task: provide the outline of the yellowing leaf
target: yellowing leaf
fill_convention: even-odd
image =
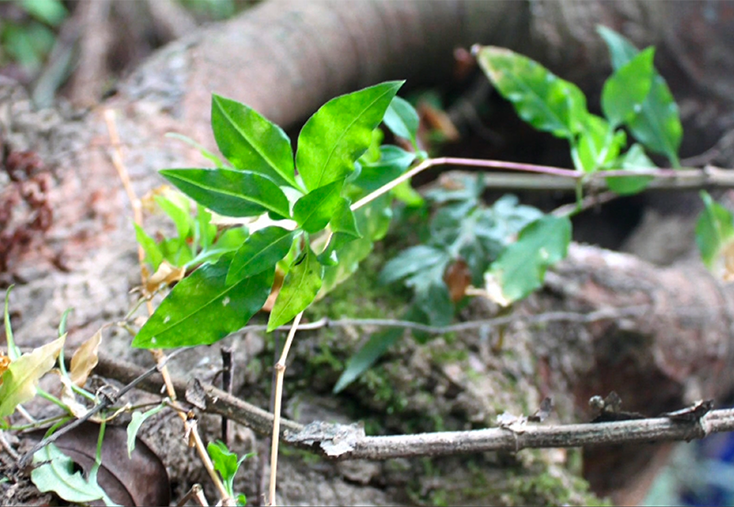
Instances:
[[[53,367],[55,360],[63,346],[66,334],[54,341],[36,349],[30,353],[24,354],[10,365],[2,377],[3,382],[0,388],[0,417],[4,417],[13,413],[17,405],[21,404],[33,398],[36,392],[36,387],[39,379]]]
[[[0,385],[2,382],[2,376],[8,368],[11,362],[9,357],[2,353],[0,353]]]
[[[90,373],[96,366],[98,362],[98,351],[102,336],[102,330],[100,329],[90,338],[83,343],[75,352],[71,360],[69,375],[72,383],[79,387],[83,387]]]
[[[177,267],[171,266],[168,262],[164,260],[153,275],[149,278],[147,280],[144,287],[146,294],[150,294],[156,291],[160,285],[165,283],[167,285],[180,281],[184,276],[186,271],[186,267]]]

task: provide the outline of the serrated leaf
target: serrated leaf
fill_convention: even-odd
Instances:
[[[588,112],[586,108],[586,98],[577,86],[560,78],[538,63],[533,60],[504,48],[486,46],[479,49],[478,60],[481,67],[503,97],[510,101],[521,118],[539,130],[549,132],[558,137],[572,139],[576,133],[582,131]]]
[[[416,139],[419,122],[419,117],[417,111],[407,100],[395,95],[385,113],[383,121],[393,134],[399,137],[409,140],[417,150]]]
[[[390,347],[400,339],[403,335],[403,330],[399,328],[390,328],[383,331],[375,333],[368,340],[349,360],[344,371],[341,375],[333,389],[333,393],[336,394],[342,391],[375,363],[385,352]]]
[[[203,265],[192,274],[177,284],[152,315],[133,340],[132,346],[140,348],[168,348],[212,344],[244,326],[255,313],[261,309],[270,293],[274,275],[274,270],[262,272],[231,285],[226,284],[227,273],[231,262],[231,256],[221,258],[217,263]]]
[[[346,177],[354,170],[354,163],[369,146],[372,139],[372,132],[381,122],[388,106],[404,81],[392,81],[369,87],[353,93],[336,97],[325,104],[308,120],[299,134],[296,165],[306,187],[310,191]]]
[[[569,217],[558,217],[547,215],[531,223],[521,231],[516,242],[508,246],[491,266],[485,276],[487,292],[500,304],[504,306],[527,296],[542,285],[546,269],[566,256],[571,237],[571,223]]]
[[[291,231],[275,226],[271,226],[255,232],[245,241],[235,254],[227,274],[226,283],[230,284],[247,277],[255,275],[265,270],[274,269],[277,263],[286,256],[300,231]]]
[[[184,193],[199,203],[224,216],[239,217],[257,216],[266,212],[274,213],[278,218],[286,218],[290,216],[288,200],[282,190],[269,178],[251,172],[226,169],[166,169],[159,172]]]
[[[0,387],[0,417],[4,417],[13,413],[18,405],[26,402],[34,397],[39,379],[53,367],[55,360],[63,346],[66,337],[65,335],[47,344],[21,356],[12,362],[2,376],[2,383]]]
[[[441,264],[445,265],[450,259],[449,255],[445,251],[426,245],[419,245],[409,248],[401,252],[395,257],[386,263],[381,272],[378,278],[378,282],[382,284],[388,284],[422,271]]]
[[[602,110],[613,128],[627,122],[642,109],[642,105],[650,91],[655,73],[653,63],[655,48],[651,47],[641,52],[617,70],[604,83],[601,100]]]
[[[278,327],[289,322],[312,302],[321,288],[323,275],[323,267],[318,261],[311,248],[307,246],[304,254],[296,261],[287,274],[270,315],[268,323],[267,332],[271,332]]]
[[[345,180],[341,179],[311,191],[299,199],[293,206],[293,218],[300,227],[305,231],[309,233],[314,233],[323,230],[329,222],[341,200],[341,191]]]
[[[300,188],[296,182],[292,149],[289,138],[282,129],[265,118],[253,109],[236,101],[216,95],[212,96],[212,126],[216,142],[221,152],[237,169],[254,172],[266,176],[279,185],[288,185],[296,188]]]
[[[135,448],[136,441],[139,430],[142,425],[147,419],[156,414],[167,406],[163,404],[161,404],[145,412],[135,411],[132,413],[131,420],[127,427],[127,443],[128,457],[130,458]]]
[[[673,167],[680,167],[678,152],[682,138],[682,125],[680,120],[679,109],[665,80],[658,72],[654,71],[650,91],[642,105],[640,112],[634,116],[627,124],[633,136],[643,144],[648,150],[665,155]],[[635,57],[639,52],[626,38],[605,27],[598,27],[598,31],[609,47],[613,68],[618,69]]]
[[[74,353],[71,360],[69,373],[70,381],[75,385],[79,387],[83,387],[89,375],[97,365],[98,361],[98,352],[102,337],[102,330],[100,329],[91,337],[82,344]]]
[[[609,189],[620,195],[630,195],[638,193],[645,189],[654,178],[651,176],[640,176],[638,177],[610,177],[606,178],[606,182]],[[621,157],[618,162],[618,169],[635,170],[650,168],[656,168],[654,162],[648,158],[640,144],[634,144],[626,154]]]
[[[699,248],[703,262],[709,270],[715,270],[720,253],[731,243],[734,236],[734,214],[722,205],[714,201],[708,192],[701,190],[700,195],[704,203],[704,208],[696,224],[695,232],[696,242]]]
[[[75,471],[75,465],[73,461],[59,450],[55,444],[51,443],[35,453],[33,457],[33,463],[37,465],[31,472],[31,479],[40,492],[47,492],[52,491],[64,500],[74,503],[87,503],[106,498],[106,494],[96,482],[83,477],[81,471]]]

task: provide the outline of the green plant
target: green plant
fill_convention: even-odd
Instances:
[[[226,445],[220,441],[210,442],[207,446],[207,450],[216,470],[220,475],[226,490],[230,498],[236,499],[237,505],[242,507],[248,503],[245,494],[236,494],[233,489],[234,478],[240,466],[243,461],[254,456],[254,453],[249,453],[244,455],[238,459],[237,455],[231,452]]]

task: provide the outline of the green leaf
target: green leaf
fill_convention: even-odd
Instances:
[[[35,453],[33,457],[33,462],[35,466],[31,472],[31,478],[38,490],[44,493],[51,491],[68,502],[85,504],[101,499],[107,499],[107,495],[97,482],[84,478],[79,470],[75,471],[75,465],[71,458],[62,453],[56,445],[51,443]]]
[[[517,241],[506,248],[492,265],[485,275],[487,290],[494,300],[504,306],[527,296],[542,285],[547,267],[564,258],[571,240],[571,222],[569,218],[546,215],[525,227],[520,233]]]
[[[572,146],[572,157],[576,168],[588,173],[596,172],[604,166],[617,158],[622,147],[626,142],[626,135],[623,130],[615,132],[607,121],[600,117],[589,114],[584,132],[579,136],[576,146]]]
[[[606,183],[610,190],[620,195],[630,195],[638,193],[645,189],[654,178],[651,176],[640,176],[638,177],[610,177],[606,178]],[[618,167],[622,169],[631,170],[651,168],[656,168],[654,162],[648,158],[640,144],[634,144],[626,154],[621,157],[618,162]]]
[[[133,340],[132,346],[140,348],[168,348],[211,344],[244,326],[255,313],[260,310],[269,296],[273,281],[274,271],[265,271],[231,285],[225,283],[231,260],[231,256],[221,258],[216,264],[203,265],[192,274],[178,283],[155,311]]]
[[[158,206],[169,216],[176,226],[178,237],[185,240],[188,236],[191,229],[192,221],[193,221],[188,211],[181,208],[172,201],[161,195],[155,195],[154,199]]]
[[[311,191],[299,199],[295,204],[293,208],[293,218],[302,229],[309,233],[313,233],[323,230],[327,225],[341,201],[341,192],[344,182],[343,178]]]
[[[655,70],[650,91],[642,105],[640,112],[631,119],[627,124],[633,136],[651,151],[665,155],[673,167],[680,167],[678,152],[682,137],[682,126],[677,105],[664,78]],[[628,40],[615,32],[603,27],[598,27],[598,31],[609,47],[613,68],[619,69],[635,57],[639,52]]]
[[[226,283],[230,284],[269,269],[272,270],[280,260],[284,258],[290,249],[294,240],[301,231],[290,231],[276,226],[272,226],[254,232],[242,245],[235,254],[227,274]]]
[[[549,132],[558,137],[572,139],[576,133],[582,131],[588,112],[586,108],[586,98],[577,86],[556,76],[537,62],[504,48],[486,46],[481,48],[478,54],[478,60],[485,73],[503,97],[510,101],[521,118],[539,130]]]
[[[237,251],[248,237],[246,229],[241,227],[224,230],[214,244],[204,249],[193,259],[186,264],[187,268],[195,267],[206,262],[213,263],[217,261],[220,257],[227,253]]]
[[[399,328],[390,328],[383,331],[373,334],[369,339],[349,360],[344,371],[341,375],[333,389],[333,393],[339,393],[355,380],[375,363],[385,352],[390,347],[400,339],[403,335],[403,330]]]
[[[601,98],[602,110],[614,129],[622,123],[628,123],[631,118],[642,110],[642,105],[650,91],[655,71],[653,64],[655,48],[651,47],[641,52],[636,56],[617,70],[607,80],[604,85]]]
[[[205,207],[198,203],[196,203],[197,214],[196,219],[195,242],[201,248],[205,250],[211,246],[215,238],[217,231],[216,226],[210,223],[212,217],[211,213],[207,211]]]
[[[215,469],[221,476],[224,482],[231,484],[231,483],[239,468],[239,462],[236,454],[231,452],[224,443],[220,441],[207,443],[207,451],[213,463]]]
[[[335,210],[330,222],[330,227],[333,234],[323,252],[318,257],[319,262],[325,265],[334,265],[338,263],[337,250],[343,247],[350,242],[362,237],[358,229],[354,213],[351,211],[349,201],[341,197],[341,201]]]
[[[415,149],[417,149],[416,137],[419,124],[419,117],[417,111],[408,101],[396,95],[392,100],[384,116],[383,120],[385,124],[394,135],[411,141]]]
[[[319,109],[305,124],[299,135],[296,164],[307,189],[310,191],[346,177],[354,170],[354,163],[369,146],[372,139],[372,132],[383,119],[385,112],[403,81],[392,81],[373,86],[359,91],[332,99]]]
[[[21,5],[27,12],[40,21],[54,27],[60,24],[67,16],[68,12],[62,2],[58,0],[22,0]]]
[[[11,361],[14,361],[21,357],[21,353],[14,341],[14,337],[9,314],[9,299],[10,293],[14,286],[15,285],[11,285],[7,288],[4,307],[4,322],[6,341],[8,349],[8,356]]]
[[[226,169],[166,169],[159,172],[184,193],[199,203],[224,216],[241,217],[257,216],[266,212],[274,213],[274,218],[286,218],[290,216],[288,200],[282,190],[271,180],[256,173]]]
[[[231,168],[219,157],[194,140],[181,134],[170,132],[165,134],[165,137],[176,139],[181,141],[197,149],[203,157],[212,162],[218,168]]]
[[[386,263],[378,278],[379,283],[384,284],[388,284],[417,273],[420,275],[422,271],[430,269],[437,265],[445,265],[450,259],[449,255],[444,251],[428,245],[418,245],[402,251],[395,257]]]
[[[156,414],[167,407],[165,404],[161,404],[145,412],[135,411],[132,413],[131,420],[127,427],[127,444],[128,456],[130,459],[133,451],[134,451],[138,432],[143,423],[150,417]]]
[[[288,185],[296,188],[300,188],[296,182],[292,150],[289,138],[282,129],[265,118],[253,109],[241,103],[213,94],[212,99],[212,127],[217,144],[221,152],[237,169],[254,172],[267,177],[279,185]]]
[[[63,346],[66,336],[63,336],[28,353],[24,354],[12,362],[2,376],[2,383],[0,387],[0,417],[4,417],[13,413],[18,405],[30,400],[35,396],[39,379],[53,367],[55,360]]]
[[[704,209],[696,224],[695,232],[696,242],[699,248],[703,262],[709,270],[715,270],[717,260],[724,249],[730,246],[734,237],[734,216],[731,211],[713,200],[707,191],[701,191],[700,195],[704,203]]]
[[[268,323],[267,332],[271,332],[278,327],[289,322],[312,302],[322,286],[323,267],[318,261],[316,256],[308,245],[306,251],[296,261],[286,276],[285,280],[272,309]]]
[[[379,160],[373,163],[363,164],[359,176],[355,179],[353,183],[368,192],[374,191],[400,176],[407,170],[415,159],[415,154],[406,151],[396,146],[390,145],[380,147],[380,156]]]

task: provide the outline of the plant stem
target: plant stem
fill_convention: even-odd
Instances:
[[[274,413],[272,437],[271,450],[271,463],[269,493],[269,505],[276,506],[276,490],[278,451],[279,443],[282,394],[284,375],[286,368],[286,361],[289,350],[303,314],[301,311],[294,319],[290,329],[280,357],[275,365],[276,381],[273,413]]]

